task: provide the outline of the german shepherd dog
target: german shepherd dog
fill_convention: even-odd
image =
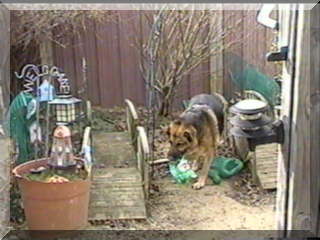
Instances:
[[[210,95],[206,94],[195,95],[190,101],[188,108],[174,120],[172,121],[167,129],[168,137],[169,135],[170,148],[168,155],[169,160],[176,160],[182,157],[186,158],[192,162],[191,168],[195,171],[201,168],[198,181],[191,186],[195,189],[200,189],[205,186],[209,169],[211,165],[212,160],[216,154],[217,147],[220,142],[220,137],[225,127],[224,122],[225,114],[227,103],[221,95],[217,94]]]

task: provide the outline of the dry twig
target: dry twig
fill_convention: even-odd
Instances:
[[[241,34],[234,36],[233,40],[225,41],[226,38],[236,30],[241,21],[232,21],[232,15],[230,15],[224,20],[225,28],[218,28],[214,26],[219,23],[217,18],[221,17],[221,12],[217,11],[197,10],[198,11],[188,10],[163,10],[158,12],[154,12],[153,19],[148,12],[141,16],[149,25],[149,29],[154,29],[157,25],[157,31],[150,31],[148,40],[140,39],[137,46],[143,48],[141,67],[142,74],[148,87],[151,87],[157,94],[159,101],[159,115],[166,116],[169,114],[171,105],[179,87],[185,76],[197,67],[204,62],[208,61],[209,57],[219,54],[225,49],[239,42],[242,38]],[[151,71],[154,77],[151,84],[150,79]],[[152,52],[152,59],[150,59],[150,52]],[[152,69],[149,63],[152,62]]]

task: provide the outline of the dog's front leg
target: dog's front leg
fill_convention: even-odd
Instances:
[[[192,187],[195,189],[200,189],[204,187],[205,186],[208,174],[211,164],[214,154],[214,152],[210,152],[210,154],[208,154],[204,160],[202,168],[199,175],[198,181],[195,183],[194,183]]]
[[[194,171],[198,171],[199,167],[199,160],[197,159],[195,159],[192,163],[191,169]]]

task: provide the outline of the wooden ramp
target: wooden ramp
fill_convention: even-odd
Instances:
[[[94,147],[97,158],[97,165],[104,166],[110,168],[137,167],[136,161],[135,152],[132,146],[130,138],[128,132],[114,132],[108,133],[102,132],[98,132],[94,134],[95,141],[94,142]]]
[[[277,185],[277,172],[278,150],[278,145],[276,144],[267,144],[265,145],[257,146],[256,151],[256,176],[259,183],[263,189],[275,189]]]
[[[89,221],[93,222],[112,219],[143,219],[147,218],[146,201],[148,194],[148,165],[144,163],[149,161],[149,149],[147,144],[145,131],[142,127],[136,126],[137,116],[131,101],[126,101],[127,105],[127,114],[128,132],[116,132],[112,133],[100,132],[94,133],[93,142],[95,153],[95,164],[93,170],[92,184],[89,209]]]
[[[110,219],[146,219],[146,208],[141,176],[136,168],[106,168],[98,174],[94,177],[91,192],[91,199],[89,215],[89,221],[96,221]]]

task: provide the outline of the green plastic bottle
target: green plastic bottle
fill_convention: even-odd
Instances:
[[[197,176],[197,175],[190,167],[187,160],[185,159],[181,159],[178,163],[177,165],[173,163],[169,164],[169,169],[171,174],[177,183],[183,184],[188,183],[192,180],[198,177]]]

